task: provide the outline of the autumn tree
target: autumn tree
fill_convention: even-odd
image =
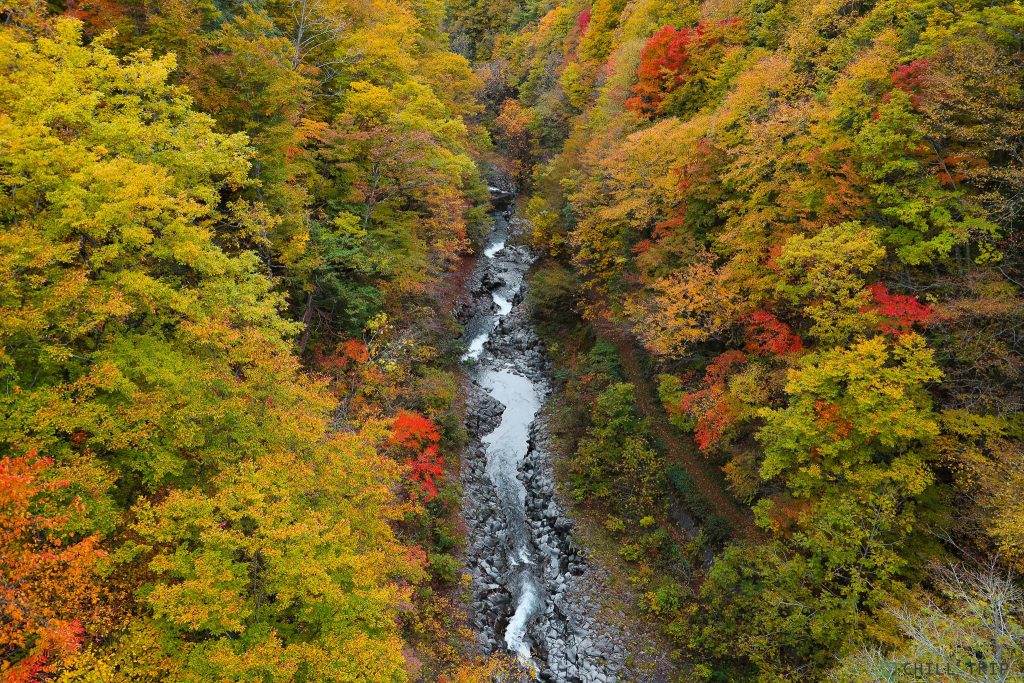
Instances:
[[[705,341],[724,331],[734,320],[740,305],[711,264],[711,256],[705,253],[684,272],[664,278],[655,284],[653,296],[638,296],[627,302],[626,313],[634,319],[638,334],[653,352],[665,355],[682,355],[694,344]]]
[[[392,443],[402,449],[408,455],[407,466],[411,478],[429,498],[437,495],[437,480],[443,476],[443,457],[440,453],[440,433],[436,424],[430,419],[408,411],[401,411],[395,418],[390,438]]]
[[[703,103],[703,95],[715,67],[722,57],[721,41],[736,40],[741,31],[737,19],[711,23],[701,22],[694,28],[669,26],[662,27],[645,43],[637,71],[638,82],[632,87],[633,97],[625,101],[625,107],[649,118],[664,114],[681,114],[696,111]]]
[[[526,31],[504,37],[505,85],[543,128],[556,121],[560,135],[538,138],[557,148],[535,165],[529,211],[540,245],[576,285],[563,298],[577,301],[585,316],[627,326],[655,358],[632,371],[657,373],[669,423],[689,433],[709,467],[722,466],[730,490],[751,506],[767,538],[757,545],[735,543],[718,556],[703,582],[688,621],[667,617],[665,627],[683,649],[702,653],[695,673],[710,680],[818,680],[866,641],[884,649],[905,638],[888,607],[933,598],[925,565],[971,553],[1000,555],[1002,564],[1019,566],[1020,517],[1013,469],[1019,458],[1022,356],[1019,340],[1021,268],[1019,204],[1020,72],[1024,16],[1016,3],[856,3],[844,5],[714,1],[694,4],[559,3]],[[600,395],[574,356],[568,362],[568,396]],[[681,564],[635,578],[639,584],[661,587]],[[560,349],[584,344],[567,323],[554,336]],[[574,410],[581,425],[595,417]]]
[[[512,164],[509,172],[519,185],[523,186],[529,177],[533,155],[532,133],[531,132],[532,116],[529,110],[523,108],[517,100],[509,98],[502,103],[499,114],[494,121],[498,133],[497,140],[506,153]]]
[[[122,555],[143,559],[155,578],[140,591],[153,616],[138,621],[122,643],[127,648],[141,639],[155,638],[156,649],[136,665],[136,680],[159,680],[168,674],[194,681],[228,677],[249,681],[268,676],[280,679],[397,681],[403,679],[401,649],[393,611],[409,590],[401,585],[419,577],[418,557],[398,544],[387,521],[399,511],[390,506],[394,468],[372,450],[373,433],[327,439],[291,453],[268,453],[231,469],[216,479],[212,493],[195,489],[176,491],[161,502],[140,504],[134,529],[140,540],[122,550]]]
[[[70,499],[71,513],[59,511],[68,501],[62,494],[69,482],[55,479],[48,460],[31,451],[28,455],[0,458],[0,629],[0,674],[4,681],[33,681],[59,670],[61,662],[78,651],[89,636],[96,637],[109,625],[104,604],[107,599],[97,565],[107,553],[101,548],[99,534],[83,535],[75,530],[84,507],[77,498]]]

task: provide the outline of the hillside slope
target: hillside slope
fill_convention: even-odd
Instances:
[[[704,676],[714,680],[885,680],[892,663],[927,656],[954,665],[969,641],[985,661],[1003,656],[980,642],[1013,640],[1018,620],[996,635],[964,615],[1011,588],[1023,563],[1021,511],[1011,500],[1021,481],[1024,253],[1021,246],[1024,172],[1024,11],[1019,2],[906,2],[829,0],[577,1],[517,6],[505,18],[511,28],[491,33],[465,12],[454,25],[479,61],[496,140],[527,187],[534,243],[549,256],[534,277],[536,307],[563,359],[566,400],[598,407],[567,412],[575,494],[589,509],[600,510],[651,599],[650,609]],[[672,544],[653,527],[676,497],[683,499],[704,528],[696,540],[716,558],[703,568],[700,553]],[[658,460],[623,461],[635,442],[657,435],[662,447]],[[748,505],[760,539],[749,543],[731,506],[729,497]],[[692,435],[698,464],[667,436],[666,419]],[[638,368],[621,328],[653,354],[653,367]],[[629,418],[631,395],[648,423]],[[664,413],[649,405],[654,384]],[[723,543],[723,517],[736,527]],[[581,316],[576,324],[563,314],[570,306]]]

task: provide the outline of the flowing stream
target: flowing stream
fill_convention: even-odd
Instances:
[[[621,648],[596,619],[597,606],[587,590],[588,565],[571,538],[572,522],[563,514],[555,492],[546,427],[540,415],[549,390],[549,367],[523,302],[526,274],[535,257],[526,247],[514,244],[522,224],[511,206],[510,193],[497,193],[493,227],[468,287],[471,303],[463,312],[467,350],[464,357],[471,379],[468,426],[473,442],[463,462],[464,512],[468,529],[467,563],[473,578],[473,616],[482,650],[511,652],[525,670],[535,672],[540,680],[573,683],[604,683],[617,680],[622,658]]]

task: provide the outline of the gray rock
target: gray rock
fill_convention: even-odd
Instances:
[[[500,426],[507,412],[512,420],[516,415],[475,381],[467,386],[467,428],[472,438],[463,458],[462,481],[465,498],[463,511],[468,531],[466,562],[472,577],[471,621],[479,631],[478,643],[485,653],[505,648],[505,630],[519,600],[524,575],[539,587],[539,607],[528,625],[526,636],[543,679],[559,683],[612,681],[623,660],[622,654],[609,655],[600,632],[604,627],[596,617],[598,607],[587,595],[600,583],[588,575],[589,565],[571,540],[572,521],[565,515],[556,495],[547,430],[543,420],[534,420],[529,427],[528,447],[514,475],[526,490],[526,506],[516,507],[490,478],[482,439]],[[519,218],[499,208],[495,213],[495,233],[490,243],[505,240],[507,246],[490,259],[481,257],[469,281],[465,305],[459,302],[459,319],[467,324],[467,329],[491,331],[478,362],[469,368],[470,377],[481,378],[488,369],[505,369],[528,378],[545,397],[549,392],[549,370],[542,344],[535,333],[525,306],[525,274],[536,257],[526,247],[511,243],[524,227]],[[498,316],[491,292],[512,302],[512,310],[504,317]],[[518,553],[525,552],[531,561],[523,563]]]

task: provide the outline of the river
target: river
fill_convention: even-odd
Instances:
[[[516,243],[524,225],[506,194],[491,188],[499,197],[492,215],[493,225],[468,287],[471,303],[463,312],[467,352],[463,358],[470,376],[468,428],[473,440],[463,461],[462,478],[465,494],[463,510],[468,530],[467,566],[473,578],[471,609],[481,648],[486,652],[505,651],[514,656],[526,671],[533,671],[540,680],[562,683],[605,683],[618,680],[624,653],[606,624],[600,623],[588,562],[572,540],[572,522],[564,513],[556,492],[543,409],[550,387],[550,370],[524,301],[526,275],[535,257],[527,247]]]

